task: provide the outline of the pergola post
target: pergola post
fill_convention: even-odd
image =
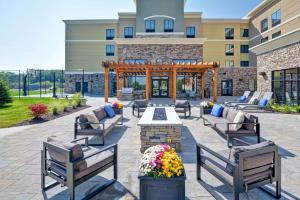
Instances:
[[[173,74],[171,71],[169,74],[169,87],[170,89],[169,90],[170,98],[174,97],[173,96]]]
[[[150,87],[149,89],[150,77],[150,72],[148,66],[146,66],[146,99],[149,100],[149,91]]]
[[[202,91],[202,99],[204,99],[205,87],[205,72],[201,73],[201,77],[202,85],[201,83]]]
[[[110,66],[105,66],[105,100],[106,104],[108,102],[109,90],[109,74]]]
[[[217,96],[218,80],[218,69],[216,66],[213,70],[213,101],[216,102],[217,102]]]
[[[175,66],[172,67],[174,67],[173,70],[173,100],[175,103],[177,96],[176,98],[177,87],[177,83],[176,85],[177,79],[177,71]]]

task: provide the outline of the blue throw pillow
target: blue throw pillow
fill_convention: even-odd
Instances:
[[[260,100],[258,105],[260,106],[264,106],[263,107],[267,105],[268,101],[267,99],[262,99]]]
[[[114,117],[115,115],[115,113],[111,105],[105,105],[104,108],[105,111],[110,118]]]
[[[240,99],[241,102],[245,102],[247,98],[245,96],[241,96]]]
[[[223,107],[220,105],[215,104],[212,109],[211,115],[215,116],[216,117],[221,117],[223,111]]]

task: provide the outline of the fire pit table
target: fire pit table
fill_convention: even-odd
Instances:
[[[177,152],[181,151],[181,132],[182,122],[178,116],[174,108],[172,107],[148,107],[139,121],[137,125],[141,127],[140,135],[141,141],[141,150],[142,154],[148,148],[159,144],[166,143],[170,145],[171,147],[175,148]]]

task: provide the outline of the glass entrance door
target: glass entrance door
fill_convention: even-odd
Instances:
[[[232,96],[233,94],[233,82],[230,78],[229,80],[223,80],[222,82],[222,86],[221,95],[224,96]]]
[[[156,97],[165,98],[169,97],[169,81],[168,77],[153,77],[152,80],[152,97]]]

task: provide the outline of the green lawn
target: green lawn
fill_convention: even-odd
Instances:
[[[17,98],[13,98],[13,102],[9,104],[3,105],[5,106],[0,107],[0,128],[10,127],[15,125],[16,124],[29,119],[32,117],[27,113],[29,113],[28,106],[32,104],[39,103],[43,103],[49,105],[53,104],[57,101],[67,101],[63,99],[56,100],[58,99],[48,98],[33,98],[29,97],[27,98],[21,98],[20,100]]]
[[[19,90],[11,89],[13,90],[10,90],[11,97],[12,96],[19,96]],[[38,95],[40,94],[40,90],[31,90],[33,91],[29,91],[29,95]],[[45,92],[45,90],[42,90],[42,95],[44,94],[50,94],[48,93],[53,93],[53,91],[48,89],[47,88],[46,93]],[[56,91],[56,93],[59,93],[60,91],[59,87]],[[21,96],[23,96],[23,90],[21,90]]]

